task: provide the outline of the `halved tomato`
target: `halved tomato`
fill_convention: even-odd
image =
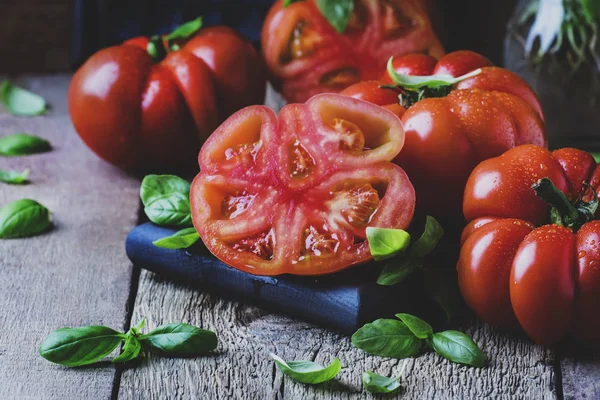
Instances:
[[[406,229],[412,220],[415,204],[415,192],[405,172],[391,162],[404,145],[404,133],[400,120],[391,112],[367,102],[333,94],[316,95],[305,104],[289,104],[282,109],[278,118],[273,110],[263,106],[252,106],[235,113],[218,128],[204,145],[199,155],[200,172],[192,183],[191,200],[194,225],[208,249],[222,261],[236,268],[258,275],[275,275],[285,273],[304,275],[315,275],[331,273],[372,259],[364,230],[369,226]]]

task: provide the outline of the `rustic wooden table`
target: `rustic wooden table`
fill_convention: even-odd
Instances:
[[[31,184],[23,186],[0,185],[0,205],[24,197],[36,199],[52,210],[54,230],[40,236],[26,239],[0,241],[0,399],[167,399],[355,399],[372,397],[361,389],[361,374],[365,370],[396,376],[404,369],[403,388],[398,397],[419,399],[430,398],[478,399],[483,398],[600,398],[600,355],[563,348],[555,350],[535,345],[523,338],[508,336],[478,322],[464,328],[488,355],[488,365],[480,370],[450,363],[432,354],[404,360],[373,357],[352,347],[349,338],[303,322],[165,280],[160,277],[132,266],[124,252],[124,239],[137,222],[139,210],[139,179],[106,164],[87,150],[72,128],[66,104],[66,94],[70,76],[62,76],[26,77],[16,80],[45,97],[53,107],[47,115],[34,118],[17,118],[0,110],[0,136],[18,132],[26,132],[47,138],[54,147],[53,152],[25,157],[0,159],[0,168],[31,168]],[[148,329],[169,322],[186,322],[216,331],[220,341],[217,353],[202,358],[176,359],[149,356],[125,371],[107,361],[91,367],[70,369],[49,363],[38,355],[37,348],[46,334],[60,327],[99,324],[125,329],[143,317],[148,319]],[[281,374],[267,355],[273,351],[288,360],[306,359],[328,364],[337,355],[344,367],[336,380],[315,387],[299,384]]]

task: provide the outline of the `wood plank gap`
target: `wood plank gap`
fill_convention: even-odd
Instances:
[[[556,396],[557,400],[564,400],[563,385],[563,379],[561,362],[563,358],[563,352],[558,349],[555,349],[554,352],[555,357],[554,360],[555,384],[555,388]]]

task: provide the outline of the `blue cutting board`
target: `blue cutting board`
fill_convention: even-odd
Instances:
[[[417,276],[410,278],[400,285],[389,287],[377,285],[376,280],[382,266],[377,264],[362,265],[336,274],[317,277],[306,277],[287,275],[272,277],[256,276],[230,267],[211,255],[200,241],[186,250],[174,250],[158,248],[151,243],[155,240],[172,235],[176,231],[149,223],[145,223],[133,229],[128,236],[126,242],[127,255],[134,264],[187,285],[219,294],[225,297],[231,297],[275,311],[284,313],[350,335],[364,324],[380,317],[393,317],[394,313],[407,312],[433,320],[439,319],[439,307],[423,294],[423,286]]]

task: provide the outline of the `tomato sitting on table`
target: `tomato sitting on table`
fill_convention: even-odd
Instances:
[[[324,17],[315,0],[296,1],[285,8],[283,0],[278,0],[272,7],[263,26],[262,35],[262,46],[266,62],[272,75],[272,82],[288,102],[304,102],[313,95],[326,92],[337,92],[354,83],[364,80],[379,78],[389,57],[408,53],[421,52],[440,57],[443,53],[443,49],[433,30],[422,0],[354,0],[346,26],[342,34]]]
[[[258,275],[274,275],[288,273],[303,275],[317,275],[331,273],[372,259],[364,230],[369,226],[404,229],[411,223],[415,204],[415,192],[404,171],[390,162],[402,148],[404,136],[400,121],[390,112],[371,104],[335,94],[322,94],[314,97],[305,104],[287,104],[277,116],[273,110],[263,106],[248,107],[234,114],[218,128],[204,145],[199,155],[200,172],[192,183],[190,195],[194,225],[208,249],[222,261],[236,268]]]
[[[491,324],[507,328],[522,327],[535,342],[545,344],[556,342],[570,331],[574,336],[591,342],[600,340],[600,238],[600,221],[596,219],[598,203],[597,191],[600,186],[600,167],[589,153],[575,149],[562,149],[552,152],[540,147],[525,145],[513,149],[496,158],[486,160],[475,168],[466,185],[464,203],[465,218],[470,222],[463,232],[460,258],[458,263],[459,285],[466,302],[480,317]]]
[[[381,81],[368,81],[359,83],[344,90],[342,94],[375,103],[391,110],[402,119],[406,135],[405,147],[395,160],[408,174],[415,187],[420,211],[438,217],[456,217],[461,215],[463,189],[470,173],[478,163],[488,158],[497,156],[509,149],[522,144],[547,145],[542,111],[538,99],[530,87],[519,77],[510,71],[493,66],[485,57],[471,51],[457,51],[445,55],[438,61],[427,55],[417,54],[395,57]]]
[[[122,168],[148,170],[162,170],[193,166],[200,146],[223,119],[243,107],[263,102],[266,78],[266,73],[261,59],[250,43],[231,28],[220,26],[200,29],[200,20],[195,20],[181,27],[170,35],[150,39],[143,37],[131,39],[120,45],[101,50],[89,58],[73,77],[68,94],[69,109],[75,129],[86,144],[103,159]]]

